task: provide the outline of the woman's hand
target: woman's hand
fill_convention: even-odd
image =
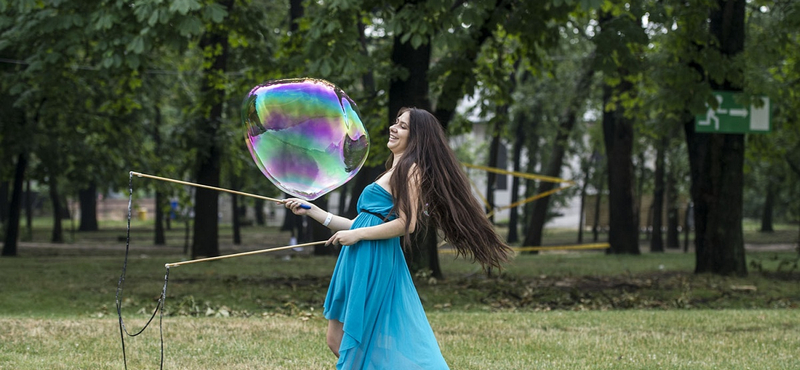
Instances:
[[[283,204],[286,208],[290,210],[296,215],[306,215],[310,211],[310,207],[308,208],[303,208],[300,206],[304,205],[308,206],[303,200],[296,198],[287,198],[276,203]]]
[[[328,240],[325,245],[334,245],[347,246],[355,244],[362,240],[358,229],[353,230],[342,230],[335,233]]]

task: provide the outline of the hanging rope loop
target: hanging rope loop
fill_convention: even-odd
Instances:
[[[327,241],[321,241],[252,251],[221,256],[212,257],[165,264],[165,270],[164,283],[160,297],[149,319],[140,330],[132,334],[128,331],[122,316],[123,289],[126,275],[131,238],[132,199],[133,195],[133,176],[144,177],[187,185],[206,188],[278,202],[281,200],[272,198],[220,188],[197,184],[155,176],[143,174],[131,171],[129,175],[129,196],[127,214],[126,245],[122,270],[118,283],[115,300],[118,316],[124,367],[127,370],[127,359],[125,341],[125,336],[134,337],[140,335],[153,321],[158,312],[159,315],[160,349],[160,364],[159,369],[163,369],[165,354],[164,347],[163,318],[170,268],[187,264],[218,260],[229,258],[253,255],[322,244]]]

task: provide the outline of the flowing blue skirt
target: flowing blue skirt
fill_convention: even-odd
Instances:
[[[435,370],[448,368],[426,316],[406,263],[398,237],[384,240],[362,241],[351,246],[343,246],[334,270],[324,306],[324,315],[327,319],[342,321],[344,333],[339,351],[340,357],[336,365],[337,369],[390,369],[407,370],[418,369]],[[381,187],[374,183],[366,188],[359,199],[358,207],[361,212],[352,225],[352,229],[377,225],[383,222],[382,218],[369,212],[386,215],[391,209],[391,196]]]

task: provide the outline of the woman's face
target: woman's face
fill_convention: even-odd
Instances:
[[[402,154],[408,145],[409,128],[410,112],[405,112],[397,118],[395,123],[389,127],[390,132],[389,139],[387,146],[394,155]]]

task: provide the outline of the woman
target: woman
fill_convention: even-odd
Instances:
[[[326,343],[338,358],[337,369],[448,369],[443,358],[416,291],[400,245],[400,235],[410,241],[409,234],[415,231],[418,221],[423,221],[426,227],[437,227],[459,254],[477,261],[486,269],[496,267],[507,261],[510,250],[499,238],[472,194],[468,181],[448,144],[441,126],[433,115],[422,109],[402,108],[390,129],[388,147],[392,153],[386,163],[386,170],[376,181],[365,188],[358,201],[359,216],[352,220],[331,214],[310,203],[310,209],[302,209],[303,200],[292,198],[281,202],[296,214],[309,216],[335,232],[326,244],[342,245],[324,305],[324,315],[329,321]]]

